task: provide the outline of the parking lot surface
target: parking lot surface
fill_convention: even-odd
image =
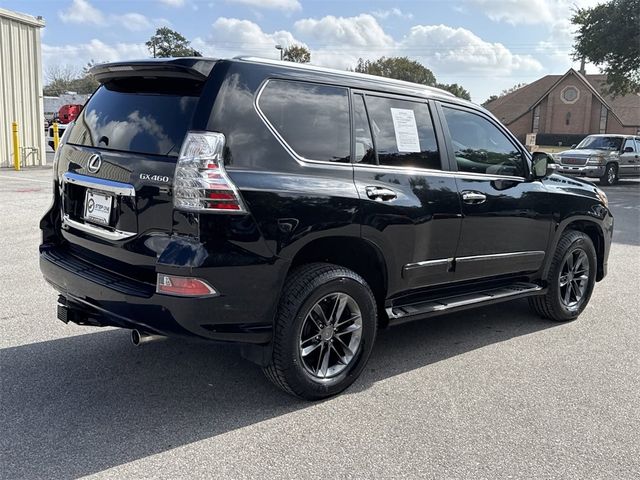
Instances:
[[[170,339],[134,348],[126,331],[66,325],[55,319],[56,293],[43,281],[38,268],[39,219],[51,202],[51,170],[0,171],[0,278],[0,479],[71,478],[86,476],[97,478],[589,478],[640,479],[640,182],[631,179],[606,189],[615,218],[615,232],[607,278],[597,285],[589,306],[577,321],[558,325],[530,314],[526,301],[517,301],[401,326],[380,332],[370,363],[360,379],[342,395],[316,404],[292,399],[272,386],[254,365],[241,359],[233,348]]]

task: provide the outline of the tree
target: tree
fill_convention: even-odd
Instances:
[[[369,74],[391,78],[417,83],[433,87],[436,83],[436,79],[432,71],[421,64],[406,57],[382,57],[375,61],[365,61],[360,57],[355,68],[356,72]]]
[[[499,95],[491,95],[486,101],[482,103],[482,106],[485,106],[501,97],[497,96]]]
[[[456,83],[452,84],[436,84],[436,87],[447,91],[462,99],[471,100],[471,97],[469,92],[461,86]]]
[[[311,55],[309,50],[305,47],[300,45],[292,45],[284,50],[283,55],[283,59],[287,61],[301,63],[309,63],[311,59]]]
[[[165,58],[168,57],[183,57],[192,56],[199,57],[203,55],[200,52],[190,47],[190,42],[181,34],[167,27],[162,27],[157,29],[155,34],[145,43],[153,57]]]
[[[89,72],[90,68],[96,63],[91,59],[81,72],[73,66],[65,65],[53,65],[47,68],[45,76],[46,84],[43,89],[44,96],[59,96],[64,93],[71,91],[80,94],[91,94],[96,90],[99,84]]]
[[[601,67],[603,72],[607,75],[607,90],[614,95],[621,95],[640,92],[640,0],[610,0],[609,2],[590,8],[577,9],[571,20],[574,25],[578,27],[574,46],[573,55],[574,60],[585,60]]]
[[[526,86],[528,84],[526,83],[519,83],[507,89],[503,89],[499,95],[491,95],[486,101],[482,103],[482,107],[487,105],[493,101]]]

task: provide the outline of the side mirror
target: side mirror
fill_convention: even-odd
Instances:
[[[573,149],[578,145],[576,144],[572,144],[571,147],[571,149]]]
[[[534,152],[532,155],[533,160],[532,161],[533,179],[541,179],[546,177],[550,175],[557,169],[557,165],[554,161],[552,157],[548,154],[544,152]]]
[[[634,151],[633,147],[629,146],[624,149],[624,153],[633,153]]]

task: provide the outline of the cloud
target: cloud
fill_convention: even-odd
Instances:
[[[520,55],[514,54],[506,47],[500,43],[494,43],[485,41],[467,29],[461,28],[454,28],[443,25],[418,25],[411,28],[408,34],[400,43],[399,50],[411,57],[418,59],[431,68],[443,73],[465,72],[486,74],[487,76],[500,75],[506,75],[516,72],[536,72],[544,69],[539,61],[529,55]]]
[[[227,0],[228,3],[244,5],[255,8],[258,8],[287,11],[298,11],[303,8],[298,0]]]
[[[213,23],[210,35],[205,39],[197,38],[192,42],[192,46],[203,53],[217,57],[244,55],[254,55],[272,58],[279,58],[279,52],[275,49],[275,45],[279,44],[285,47],[294,44],[306,46],[303,42],[297,39],[289,31],[276,31],[272,33],[265,33],[255,22],[233,18],[220,17]]]
[[[547,0],[469,0],[471,4],[482,10],[484,14],[492,20],[498,22],[505,22],[513,25],[524,24],[536,24],[549,22],[553,22],[553,16],[551,2]]]
[[[390,17],[396,17],[404,19],[411,19],[415,16],[411,13],[407,13],[403,12],[398,8],[392,8],[387,10],[382,10],[372,11],[372,15],[380,19],[386,19]]]
[[[87,0],[73,0],[71,4],[67,10],[58,12],[59,18],[65,23],[85,24],[102,25],[105,23],[105,18],[101,11],[94,7]]]
[[[167,6],[172,7],[181,7],[185,5],[185,0],[159,0],[160,3]]]
[[[118,43],[109,45],[97,39],[93,39],[87,43],[71,44],[55,46],[42,43],[42,53],[44,66],[46,71],[47,66],[60,64],[73,62],[72,65],[79,67],[85,66],[88,61],[93,60],[99,63],[133,59],[145,58],[149,56],[149,52],[144,44],[128,43]]]
[[[116,20],[120,23],[127,29],[131,31],[139,31],[148,29],[152,27],[151,23],[144,15],[136,13],[128,13],[121,15],[117,16]]]
[[[363,14],[353,17],[344,17],[326,16],[318,20],[311,18],[296,21],[294,27],[298,33],[309,36],[319,41],[335,47],[349,46],[368,47],[366,48],[387,47],[393,45],[393,38],[387,35],[374,17],[368,14]]]

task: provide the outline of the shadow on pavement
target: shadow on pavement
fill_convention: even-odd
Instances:
[[[129,343],[128,332],[112,330],[0,350],[1,378],[2,465],[1,478],[66,478],[83,476],[308,407],[312,404],[294,399],[280,392],[263,377],[260,369],[241,359],[233,347],[168,340],[135,348]],[[526,301],[518,301],[401,326],[381,332],[368,367],[350,391],[362,392],[377,381],[448,359],[460,354],[555,326],[530,314]]]

